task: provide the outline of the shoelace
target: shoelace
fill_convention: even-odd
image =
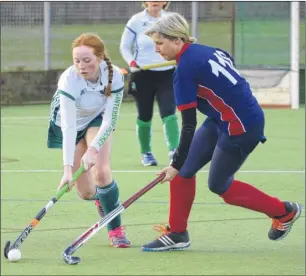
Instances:
[[[281,231],[285,231],[289,229],[292,223],[290,222],[282,222],[276,219],[272,219],[272,228],[275,230]]]
[[[154,230],[160,233],[160,236],[159,237],[166,235],[169,233],[169,227],[166,225],[160,224],[158,225],[153,225],[153,230]]]
[[[124,226],[120,226],[116,228],[117,229],[112,230],[109,232],[109,236],[111,239],[115,237],[116,238],[125,238],[125,231],[124,233],[125,228]]]

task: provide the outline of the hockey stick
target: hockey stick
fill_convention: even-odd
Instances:
[[[166,174],[162,174],[152,181],[150,183],[133,195],[119,206],[111,212],[107,214],[104,218],[101,219],[91,227],[88,229],[74,241],[71,245],[67,247],[63,254],[63,259],[65,263],[72,265],[77,264],[81,262],[81,258],[72,255],[76,250],[84,244],[94,235],[120,214],[126,209],[135,201],[159,183],[160,183]]]
[[[166,62],[153,64],[147,65],[140,67],[133,67],[121,68],[121,72],[125,75],[128,75],[126,74],[137,72],[141,70],[147,70],[155,68],[164,67],[174,65],[176,65],[176,61],[174,60],[172,61],[168,61]]]
[[[155,68],[164,67],[174,65],[176,65],[176,61],[175,60],[169,61],[161,63],[146,65],[140,68],[143,70],[147,70]]]
[[[66,193],[69,187],[68,183],[60,189],[50,201],[46,204],[44,208],[39,211],[37,215],[33,218],[31,222],[23,231],[18,237],[12,245],[10,241],[7,241],[5,246],[4,249],[4,255],[7,260],[8,258],[8,254],[10,250],[15,248],[19,248],[20,246],[29,235],[34,228],[38,225],[41,220],[45,215],[58,200],[62,197],[64,193]],[[75,182],[81,175],[84,171],[84,167],[82,166],[74,173],[73,178],[73,182]]]

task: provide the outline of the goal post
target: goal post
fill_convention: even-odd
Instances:
[[[299,15],[300,17],[299,7],[300,3],[297,1],[292,1],[291,4],[291,24],[290,47],[290,66],[291,75],[290,81],[291,103],[291,108],[294,109],[298,109],[299,107],[299,50],[300,40],[299,36],[300,28]]]
[[[236,65],[249,82],[254,95],[263,107],[299,109],[299,85],[300,39],[299,35],[300,29],[300,4],[296,1],[290,2],[235,2],[234,15],[234,36],[233,34],[235,54]]]

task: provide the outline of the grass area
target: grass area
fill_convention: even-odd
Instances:
[[[150,254],[140,252],[140,246],[157,236],[151,229],[151,224],[167,222],[169,194],[168,184],[159,185],[145,195],[122,214],[128,237],[132,240],[133,247],[129,249],[114,249],[109,247],[105,230],[100,231],[75,254],[83,259],[79,266],[69,266],[63,263],[61,256],[64,249],[78,236],[99,219],[93,203],[81,200],[74,191],[66,194],[46,216],[21,247],[23,258],[19,263],[8,263],[1,254],[1,275],[305,275],[305,215],[296,223],[288,237],[280,242],[268,241],[267,234],[271,221],[263,215],[240,208],[225,205],[218,197],[210,192],[207,187],[207,171],[198,173],[197,193],[190,219],[189,228],[192,246],[187,251]],[[37,212],[41,209],[54,194],[61,177],[62,159],[60,150],[47,149],[46,144],[49,110],[49,106],[5,107],[1,108],[1,242],[1,251],[6,240],[14,240]],[[304,108],[297,110],[265,110],[267,143],[258,147],[237,175],[238,179],[251,183],[268,193],[279,197],[284,200],[293,200],[305,205],[305,124]],[[143,168],[140,164],[139,150],[135,130],[136,111],[134,103],[123,103],[119,121],[113,138],[112,168],[120,189],[121,200],[125,200],[155,177],[155,172],[168,164],[167,149],[163,134],[162,123],[157,114],[154,118],[152,144],[154,153],[160,164],[157,168]],[[199,115],[198,122],[203,122],[203,117]]]
[[[286,21],[237,21],[235,29],[236,31],[235,37],[236,45],[235,57],[237,66],[242,65],[255,66],[259,64],[269,66],[287,66],[289,63],[290,46],[289,45],[289,23]],[[18,70],[18,67],[22,67],[26,70],[41,70],[44,66],[44,39],[43,26],[37,27],[10,27],[2,26],[1,31],[1,70],[8,71],[13,71]],[[99,34],[105,43],[113,63],[120,67],[127,66],[119,53],[119,46],[122,32],[126,23],[105,23],[101,24],[81,25],[52,25],[50,32],[51,36],[51,69],[62,69],[68,67],[71,63],[71,43],[73,39],[83,32],[94,32]],[[199,22],[198,30],[199,36],[198,42],[205,44],[221,48],[231,52],[231,25],[230,21],[222,22]],[[305,23],[301,21],[300,30],[301,36],[300,40],[301,52],[300,61],[304,64],[305,57],[303,49],[305,48]]]

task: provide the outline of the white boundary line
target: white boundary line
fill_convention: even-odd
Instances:
[[[1,121],[10,120],[44,120],[49,118],[49,116],[23,116],[25,117],[19,116],[6,116],[1,118]]]
[[[240,170],[242,171],[238,171],[238,173],[261,174],[305,174],[305,170]],[[1,173],[55,173],[62,172],[62,170],[34,170],[30,169],[28,170],[1,170]],[[147,170],[114,170],[111,172],[118,173],[155,173],[159,171]],[[200,173],[205,173],[209,172],[209,170],[201,170]]]
[[[21,121],[30,120],[48,120],[49,118],[49,116],[3,116],[1,119],[1,121],[16,120],[23,120]],[[137,116],[137,115],[136,111],[135,113],[125,113],[124,116]],[[155,111],[153,115],[159,115],[159,113]]]

